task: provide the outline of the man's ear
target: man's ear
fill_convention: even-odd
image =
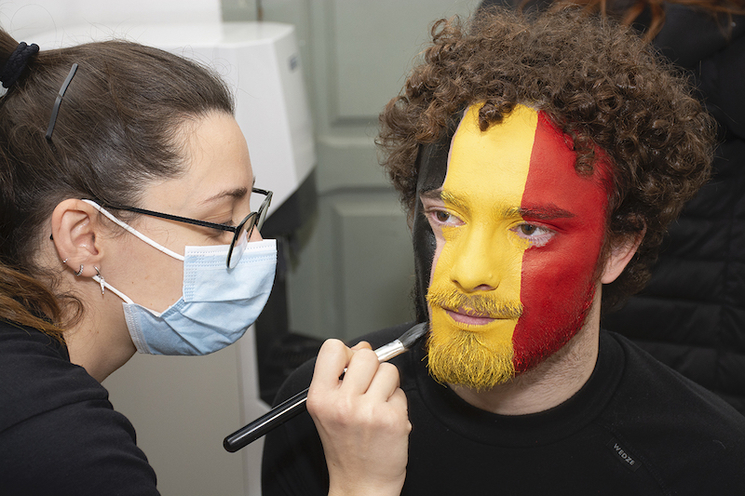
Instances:
[[[96,233],[101,229],[101,225],[98,221],[98,212],[95,208],[81,200],[71,198],[60,202],[55,208],[52,214],[52,237],[59,256],[76,274],[90,277],[96,274],[94,266],[100,264],[101,254],[96,242]]]
[[[635,236],[627,238],[613,245],[605,263],[603,271],[600,280],[601,284],[607,284],[611,283],[617,279],[623,271],[636,252],[644,236],[645,230]]]

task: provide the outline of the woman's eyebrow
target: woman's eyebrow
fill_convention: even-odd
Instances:
[[[201,203],[208,203],[220,200],[226,197],[237,199],[244,198],[248,192],[248,188],[243,187],[236,188],[222,191],[202,201]]]

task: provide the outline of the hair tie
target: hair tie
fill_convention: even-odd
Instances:
[[[7,60],[0,73],[0,82],[2,82],[2,87],[0,87],[0,96],[4,95],[7,91],[18,79],[27,65],[30,58],[38,53],[40,47],[36,44],[27,45],[25,42],[21,42],[12,53]]]

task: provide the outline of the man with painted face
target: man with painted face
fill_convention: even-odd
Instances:
[[[571,9],[528,18],[498,11],[462,26],[456,21],[441,21],[433,28],[433,42],[409,78],[402,94],[390,102],[381,118],[385,166],[410,215],[415,253],[417,318],[430,326],[426,341],[389,363],[379,364],[371,349],[398,337],[410,324],[374,333],[351,349],[334,339],[325,343],[316,361],[298,370],[283,387],[278,402],[310,384],[308,414],[291,420],[267,437],[264,465],[264,494],[727,494],[740,494],[745,486],[745,419],[720,399],[657,362],[620,336],[600,330],[601,310],[643,287],[666,225],[707,178],[713,138],[711,121],[684,82],[654,57],[643,42],[628,31]]]
[[[484,105],[469,105],[450,143],[449,156],[423,156],[418,191],[423,224],[421,260],[432,261],[427,298],[432,329],[428,344],[428,364],[431,374],[441,382],[461,386],[480,392],[494,388],[533,368],[561,349],[582,327],[592,307],[597,283],[613,281],[633,253],[636,243],[628,243],[611,256],[597,275],[604,235],[609,177],[601,162],[593,173],[582,176],[574,170],[575,157],[562,134],[541,111],[519,104],[498,123],[481,132],[478,113]],[[593,361],[587,360],[587,370],[577,370],[581,375],[591,372]]]

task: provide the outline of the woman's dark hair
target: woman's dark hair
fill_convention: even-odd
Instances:
[[[89,198],[105,204],[137,205],[144,185],[151,180],[177,177],[183,170],[185,138],[182,133],[184,125],[214,111],[233,114],[232,98],[224,83],[207,69],[164,51],[124,41],[107,41],[48,51],[42,50],[30,58],[24,71],[0,101],[0,292],[0,319],[32,326],[60,337],[65,326],[64,315],[79,317],[83,306],[72,296],[55,293],[54,279],[34,264],[42,242],[51,243],[48,220],[57,204],[68,198]],[[57,95],[74,63],[78,68],[64,95],[50,142],[45,136]],[[4,65],[19,44],[8,34],[0,29],[0,66]]]
[[[552,12],[523,14],[497,9],[485,11],[465,25],[457,19],[436,21],[432,29],[432,44],[424,52],[424,59],[408,78],[402,94],[390,101],[381,115],[382,132],[377,140],[385,155],[382,163],[411,216],[416,202],[417,156],[421,144],[437,142],[444,134],[450,119],[469,104],[485,102],[479,114],[482,130],[499,121],[518,104],[524,104],[546,113],[556,126],[572,138],[577,155],[576,169],[583,174],[592,170],[601,149],[611,167],[614,183],[609,194],[609,213],[605,252],[617,242],[636,238],[645,233],[638,251],[621,276],[603,290],[603,307],[608,308],[645,286],[667,225],[708,178],[714,143],[714,122],[693,95],[693,90],[672,66],[654,54],[648,44],[630,30],[575,7]]]

